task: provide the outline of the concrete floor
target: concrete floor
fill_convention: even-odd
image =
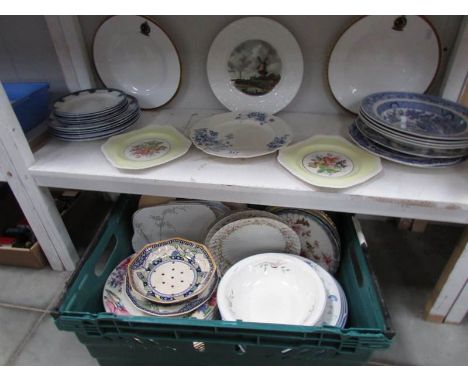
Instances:
[[[422,319],[424,304],[446,261],[461,232],[459,227],[431,225],[424,234],[415,233],[397,230],[395,221],[362,220],[362,224],[368,243],[372,264],[375,270],[391,315],[396,336],[391,348],[385,351],[375,353],[371,364],[418,365],[468,365],[468,319],[461,325],[440,325],[427,322]],[[34,270],[0,266],[0,365],[98,365],[72,333],[57,330],[51,317],[40,310],[53,309],[71,273],[65,272],[54,272],[48,269]]]

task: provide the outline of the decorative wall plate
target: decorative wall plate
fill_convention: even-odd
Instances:
[[[224,274],[228,268],[243,258],[259,253],[272,252],[299,254],[301,250],[300,240],[297,234],[283,222],[274,219],[264,218],[248,218],[235,221],[224,226],[214,234],[207,245],[211,251],[221,273]]]
[[[218,231],[224,226],[238,220],[242,219],[259,217],[268,218],[275,220],[281,221],[281,219],[274,214],[266,211],[251,209],[253,210],[245,210],[232,213],[226,216],[219,219],[210,227],[205,239],[205,244],[209,243],[213,235]]]
[[[349,27],[339,38],[331,54],[328,67],[328,79],[331,90],[338,103],[348,110],[357,114],[361,100],[370,94],[385,90],[400,91],[425,92],[433,81],[439,67],[441,52],[441,48],[438,35],[432,26],[425,18],[418,16],[381,16],[374,15],[361,18]]]
[[[355,123],[349,126],[348,131],[350,138],[360,147],[368,152],[394,162],[414,167],[429,168],[436,168],[452,166],[463,162],[466,157],[458,158],[425,158],[402,153],[380,145],[372,141],[366,137],[360,132]]]
[[[376,175],[382,170],[380,158],[369,154],[353,145],[345,139],[339,136],[316,135],[306,140],[280,150],[278,156],[279,163],[294,175],[306,182],[319,187],[338,188],[344,188],[353,186],[364,182]]]
[[[262,253],[243,259],[231,267],[223,277],[218,288],[218,304],[223,320],[230,321],[240,320],[250,322],[261,322],[298,325],[316,325],[321,318],[326,305],[326,293],[324,285],[316,270],[300,259],[295,256],[279,253]]]
[[[190,131],[190,137],[195,146],[207,153],[212,155],[229,158],[246,158],[255,157],[271,153],[290,143],[292,139],[292,133],[290,128],[284,121],[277,117],[260,112],[236,113],[228,113],[218,114],[200,121],[193,126]]]
[[[171,41],[162,29],[148,18],[137,16],[113,16],[102,23],[95,35],[93,45],[94,62],[99,76],[104,84],[108,87],[121,89],[137,98],[142,108],[147,109],[161,107],[172,99],[178,90],[181,72],[179,59],[177,51]]]
[[[131,300],[137,300],[133,297],[128,297],[133,293],[128,293],[129,289],[126,282],[128,265],[133,255],[123,260],[110,274],[103,289],[103,304],[106,312],[121,316],[147,316],[151,315],[162,316],[172,316],[179,315],[190,318],[203,319],[211,319],[216,309],[216,297],[213,292],[217,286],[217,278],[211,287],[205,292],[208,296],[210,291],[213,294],[211,298],[194,310],[190,311],[191,308],[196,305],[194,300],[189,303],[184,302],[180,304],[165,305],[152,303],[147,300],[138,307]],[[144,308],[146,306],[151,306],[151,310]],[[200,299],[204,298],[202,292]]]
[[[215,95],[222,104],[231,111],[258,111],[274,114],[288,105],[296,95],[302,82],[303,70],[303,59],[301,50],[293,35],[284,27],[276,21],[261,17],[246,17],[233,22],[223,29],[214,40],[209,51],[207,62],[207,70],[209,83]]]
[[[133,224],[134,234],[132,240],[133,249],[137,252],[145,245],[174,237],[182,237],[197,242],[203,242],[208,228],[216,219],[214,212],[207,205],[187,204],[161,205],[141,209],[136,211],[133,216]]]
[[[185,154],[191,146],[191,142],[175,128],[169,125],[150,125],[140,129],[127,133],[112,137],[102,145],[101,149],[107,160],[116,168],[135,170],[145,169],[163,164],[178,158]]]
[[[425,138],[429,138],[440,141],[468,141],[468,109],[462,105],[438,97],[414,93],[394,92],[382,92],[368,96],[362,101],[361,112],[372,121],[382,124],[392,130],[401,132],[407,135]]]
[[[321,266],[330,273],[334,274],[338,268],[340,261],[340,244],[337,240],[337,236],[326,222],[316,215],[303,210],[283,208],[274,212],[295,231],[301,241],[301,251],[300,255],[313,261]]]
[[[63,97],[56,101],[53,106],[53,111],[56,116],[66,118],[96,118],[104,114],[108,114],[113,112],[124,106],[127,98],[126,94],[119,90],[113,89],[97,89],[95,88],[74,92]]]
[[[148,300],[162,304],[168,304],[180,302],[190,299],[198,295],[209,286],[211,280],[216,273],[216,264],[207,248],[199,243],[177,238],[173,238],[148,245],[142,248],[140,252],[133,258],[128,267],[128,277],[133,291]]]

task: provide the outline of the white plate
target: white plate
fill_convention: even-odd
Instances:
[[[232,321],[240,320],[250,322],[263,322],[281,324],[304,325],[314,325],[320,320],[326,305],[326,290],[316,270],[297,257],[279,253],[265,253],[255,255],[244,259],[236,264],[226,272],[219,285],[217,294],[218,304],[223,320]]]
[[[265,155],[274,152],[290,143],[292,139],[292,133],[290,127],[282,120],[276,116],[271,115],[261,112],[254,112],[244,113],[235,112],[219,114],[199,121],[190,129],[190,137],[195,146],[207,153],[211,155],[228,158],[250,158]]]
[[[316,326],[322,326],[326,325],[344,327],[343,318],[345,311],[345,305],[347,314],[347,302],[341,287],[337,281],[323,268],[312,260],[302,257],[297,257],[313,268],[318,274],[324,285],[326,293],[326,305],[321,319],[317,322]]]
[[[276,113],[288,105],[296,95],[302,82],[303,70],[303,60],[302,53],[298,44],[294,37],[285,27],[273,20],[261,17],[247,17],[235,21],[223,29],[214,40],[209,51],[207,62],[207,72],[210,85],[215,95],[222,104],[231,111],[260,111],[270,113]],[[252,96],[253,91],[259,92]]]
[[[406,24],[399,29],[398,25],[405,23],[399,16],[367,16],[358,20],[342,34],[335,46],[331,55],[328,68],[328,79],[332,92],[338,103],[348,110],[357,114],[359,110],[359,105],[363,98],[372,93],[384,91],[407,91],[421,93],[425,92],[433,80],[438,69],[441,53],[439,39],[433,27],[423,18],[419,16],[400,16],[405,18]]]
[[[281,219],[274,214],[266,211],[258,210],[244,210],[242,211],[234,212],[218,220],[210,227],[205,239],[205,243],[209,243],[213,235],[218,231],[224,226],[238,220],[242,219],[258,217],[269,218],[275,220],[281,221]]]
[[[264,218],[248,218],[238,220],[224,226],[214,234],[207,244],[218,266],[219,271],[224,274],[229,267],[246,257],[259,253],[274,252],[288,253],[298,255],[301,249],[300,240],[295,232],[283,222],[274,219]]]
[[[133,214],[133,221],[134,235],[132,239],[132,246],[137,253],[144,245],[173,237],[182,237],[186,239],[202,243],[206,234],[208,227],[215,221],[216,217],[212,210],[207,206],[203,205],[183,204],[175,205],[162,205],[140,209]]]
[[[162,29],[148,18],[137,16],[113,16],[105,21],[98,30],[95,36],[93,46],[94,63],[100,78],[107,87],[117,88],[135,96],[144,110],[162,106],[171,100],[177,91],[180,81],[180,64],[178,54],[171,41]]]

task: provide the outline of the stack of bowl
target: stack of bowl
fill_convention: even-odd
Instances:
[[[139,252],[121,262],[108,278],[103,293],[104,306],[107,312],[123,315],[148,315],[162,317],[189,317],[201,319],[213,319],[216,309],[216,290],[218,285],[219,277],[216,264],[209,251],[206,247],[198,243],[179,238],[173,238],[145,245]]]
[[[444,167],[457,164],[463,161],[468,154],[468,108],[461,105],[438,97],[413,93],[395,92],[383,92],[370,95],[362,101],[358,118],[349,128],[349,133],[353,141],[362,148],[391,161],[418,167]]]
[[[230,267],[221,279],[217,295],[219,311],[223,320],[232,321],[242,320],[243,321],[282,324],[314,326],[334,326],[343,328],[346,323],[348,309],[345,295],[340,285],[330,274],[317,264],[307,258],[283,253],[264,253],[247,257]]]

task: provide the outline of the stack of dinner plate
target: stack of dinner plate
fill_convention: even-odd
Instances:
[[[349,133],[353,141],[362,148],[391,161],[418,167],[444,167],[457,164],[463,161],[468,155],[468,108],[461,105],[438,97],[414,93],[396,92],[383,92],[370,95],[362,101],[358,117],[349,128]]]
[[[107,138],[113,135],[121,133],[127,129],[137,121],[140,115],[140,110],[138,102],[135,98],[122,92],[123,91],[112,89],[89,89],[72,93],[56,101],[53,106],[53,110],[49,119],[49,126],[53,135],[60,139],[68,141],[87,141]]]
[[[218,285],[219,277],[216,264],[208,249],[202,244],[179,238],[173,238],[144,246],[139,252],[123,260],[113,271],[106,282],[103,293],[103,302],[106,312],[122,315],[167,317],[187,317],[201,319],[212,319],[216,311],[216,290]]]

